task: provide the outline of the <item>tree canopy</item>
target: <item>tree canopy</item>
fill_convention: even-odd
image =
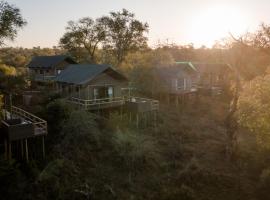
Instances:
[[[66,28],[66,32],[60,40],[60,44],[63,48],[68,50],[76,56],[78,57],[82,53],[82,49],[85,49],[90,57],[90,62],[96,62],[96,56],[95,54],[99,44],[105,40],[105,30],[102,24],[97,18],[97,20],[93,20],[93,19],[89,17],[84,17],[86,18],[82,18],[77,21],[70,21],[68,22],[68,26]]]
[[[147,32],[149,27],[147,23],[143,23],[136,19],[135,18],[135,14],[130,12],[124,8],[121,12],[111,12],[109,16],[104,16],[99,20],[106,25],[107,34],[106,41],[105,50],[111,50],[115,56],[117,60],[118,64],[120,64],[128,53],[133,50],[137,50],[146,46],[147,46],[147,37],[143,34]]]
[[[0,46],[4,44],[4,40],[8,39],[9,40],[14,40],[14,39],[17,35],[18,29],[19,29],[26,25],[26,21],[23,18],[20,12],[20,9],[4,1],[0,1]]]

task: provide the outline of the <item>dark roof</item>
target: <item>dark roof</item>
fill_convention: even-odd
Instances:
[[[190,69],[193,71],[197,72],[197,70],[195,66],[194,66],[192,62],[188,62],[179,61],[175,62],[175,65],[178,66],[182,66],[183,68]]]
[[[231,66],[229,64],[221,63],[193,63],[194,67],[195,66],[199,73],[222,73],[228,70],[231,70]]]
[[[37,56],[33,57],[29,64],[27,66],[30,68],[49,68],[53,67],[63,61],[66,61],[71,64],[76,64],[76,60],[75,62],[71,57],[64,55],[57,55],[53,56]]]
[[[160,67],[156,68],[156,73],[162,78],[168,79],[169,78],[174,78],[178,76],[180,75],[178,74],[187,74],[196,73],[197,71],[196,69],[191,62],[175,62],[175,64],[170,66]]]
[[[128,79],[121,74],[113,69],[108,65],[88,64],[72,64],[74,65],[70,65],[57,76],[56,79],[57,82],[61,82],[75,84],[80,84],[82,85],[87,83],[92,80],[100,74],[104,72],[108,72],[109,74],[113,76],[117,79],[126,81]]]

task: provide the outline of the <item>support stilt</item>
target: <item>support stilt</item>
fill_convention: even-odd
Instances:
[[[12,145],[10,141],[8,143],[8,150],[9,148],[8,153],[8,157],[10,161],[12,158]]]
[[[136,117],[136,127],[139,128],[139,114],[137,112]]]
[[[8,144],[7,140],[4,141],[5,153],[5,158],[7,161],[8,157]]]
[[[28,155],[29,157],[28,152],[28,143],[26,138],[25,141],[25,145],[26,159],[27,163],[29,160],[29,158]]]
[[[43,135],[42,140],[42,147],[43,159],[45,159],[45,139]]]
[[[21,156],[23,160],[24,157],[24,149],[23,140],[20,141],[21,145]]]

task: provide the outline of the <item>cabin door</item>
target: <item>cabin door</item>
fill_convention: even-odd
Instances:
[[[113,98],[113,87],[109,86],[110,87],[100,87],[94,88],[94,99],[98,99],[111,98],[109,99]]]

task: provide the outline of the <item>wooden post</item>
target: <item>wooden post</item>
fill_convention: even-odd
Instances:
[[[28,146],[27,139],[25,139],[25,144],[26,158],[27,163],[29,161],[28,152]]]
[[[139,128],[139,115],[140,114],[136,113],[136,127]]]
[[[120,118],[122,122],[123,119],[123,105],[122,103],[120,113]]]
[[[42,140],[42,147],[43,159],[45,159],[45,139],[43,135]]]
[[[7,161],[8,157],[8,146],[7,142],[8,144],[7,140],[4,141],[5,153],[5,158]]]
[[[175,98],[176,107],[178,108],[178,95],[176,95]]]
[[[8,143],[9,153],[8,152],[9,157],[9,160],[13,159],[12,158],[12,146],[10,140]]]
[[[129,112],[129,119],[130,123],[132,120],[132,114],[133,113]]]
[[[21,145],[21,154],[23,160],[24,157],[24,151],[23,140],[20,141]]]

